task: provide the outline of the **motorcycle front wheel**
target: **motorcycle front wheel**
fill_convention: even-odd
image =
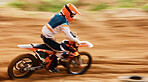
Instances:
[[[79,52],[80,55],[73,58],[68,62],[67,67],[67,73],[70,74],[79,75],[85,73],[89,68],[91,64],[92,60],[92,58],[90,54],[86,52]]]
[[[13,59],[10,63],[8,67],[8,74],[11,79],[26,78],[32,75],[34,71],[25,71],[24,68],[29,67],[31,67],[36,66],[37,62],[36,64],[36,58],[31,54],[23,54],[21,55],[20,55]]]

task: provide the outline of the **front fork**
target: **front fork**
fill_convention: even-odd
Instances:
[[[80,54],[76,56],[70,56],[68,60],[72,60],[71,62],[73,66],[80,67],[84,67],[83,64],[83,62],[80,56]],[[74,58],[75,59],[76,57],[76,60],[73,61]]]

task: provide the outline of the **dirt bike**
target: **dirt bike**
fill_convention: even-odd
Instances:
[[[44,68],[49,69],[50,66],[55,65],[61,65],[65,67],[68,74],[72,74],[77,75],[82,74],[88,70],[91,64],[92,60],[91,55],[89,53],[85,52],[78,52],[78,47],[86,47],[84,46],[90,47],[94,47],[92,46],[94,45],[87,41],[81,41],[79,45],[76,45],[78,44],[72,41],[68,41],[66,40],[62,42],[66,44],[67,44],[76,49],[77,50],[77,54],[72,54],[68,51],[63,53],[67,55],[63,56],[67,61],[68,62],[62,62],[62,61],[57,64],[57,58],[55,54],[56,53],[58,52],[54,51],[46,45],[44,44],[34,44],[18,45],[18,47],[27,49],[33,51],[35,53],[34,55],[29,53],[25,54],[22,54],[13,59],[10,63],[8,67],[8,74],[11,79],[22,78],[26,78],[32,75],[35,70],[43,69]],[[45,60],[42,59],[45,58]]]

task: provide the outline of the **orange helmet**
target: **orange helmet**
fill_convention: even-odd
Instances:
[[[69,3],[67,4],[63,7],[61,11],[65,16],[66,18],[69,22],[75,20],[73,19],[74,15],[79,14],[80,15],[81,14],[73,4]]]

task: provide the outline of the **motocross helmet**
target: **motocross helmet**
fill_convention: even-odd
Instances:
[[[81,15],[81,14],[73,4],[69,3],[65,5],[64,6],[61,11],[69,22],[75,20],[73,19],[74,15],[78,14]]]

